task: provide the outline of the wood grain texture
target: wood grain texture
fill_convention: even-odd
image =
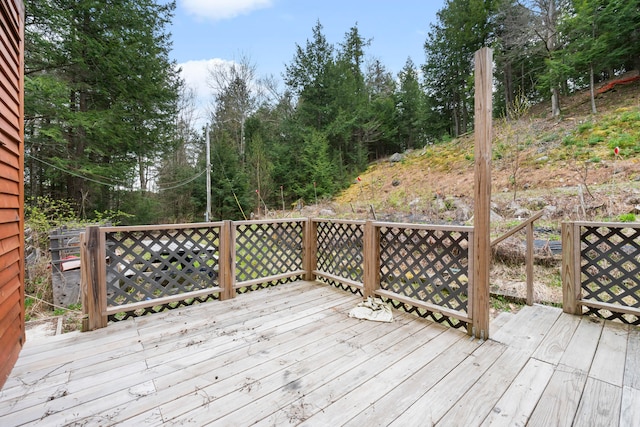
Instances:
[[[401,312],[394,312],[394,323],[381,323],[348,318],[348,313],[362,298],[318,282],[296,282],[243,294],[225,301],[215,301],[115,323],[95,331],[40,338],[27,342],[0,395],[0,425],[176,425],[180,424],[245,425],[365,426],[448,425],[589,425],[592,420],[612,425],[636,426],[639,418],[636,370],[640,337],[634,327],[626,337],[626,356],[619,360],[623,338],[617,325],[580,318],[575,322],[558,308],[532,306],[496,319],[502,341],[473,339],[462,332]],[[624,374],[622,388],[594,377],[616,378],[598,360],[614,360]]]
[[[475,94],[474,101],[475,119],[474,132],[475,137],[474,192],[474,230],[472,246],[473,252],[473,281],[474,285],[472,306],[473,318],[473,333],[475,337],[485,339],[489,337],[489,278],[491,247],[490,242],[491,166],[492,122],[493,50],[485,47],[475,52]]]
[[[554,371],[554,366],[548,363],[534,359],[530,359],[500,399],[494,406],[489,414],[482,424],[482,426],[503,426],[507,427],[516,426],[525,426],[539,399],[547,385]]]
[[[585,387],[582,398],[575,417],[573,425],[580,426],[608,427],[619,424],[620,412],[622,393],[622,388],[593,378],[588,378]]]
[[[531,416],[527,425],[532,427],[565,426],[571,426],[580,401],[587,378],[586,372],[559,364],[538,402]]]
[[[542,343],[538,347],[533,355],[534,358],[556,365],[564,353],[577,327],[580,323],[580,317],[578,316],[563,313],[558,318],[546,336]]]

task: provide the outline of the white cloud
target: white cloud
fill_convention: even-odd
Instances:
[[[220,66],[233,64],[234,62],[218,58],[205,60],[193,60],[178,64],[181,69],[181,75],[185,82],[186,86],[193,89],[196,95],[196,105],[198,121],[199,124],[204,124],[208,116],[208,111],[211,101],[213,95],[212,91],[207,82],[208,79],[209,69],[216,68]]]
[[[216,20],[220,20],[229,19],[243,14],[247,14],[255,10],[270,7],[272,4],[272,0],[183,0],[182,3],[187,12],[196,16]]]

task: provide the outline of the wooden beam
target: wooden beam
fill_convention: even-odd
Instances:
[[[475,52],[475,122],[474,126],[475,144],[474,226],[475,230],[473,242],[474,270],[473,312],[472,333],[477,338],[485,339],[489,338],[489,275],[491,255],[490,234],[491,173],[492,103],[493,74],[492,70],[493,54],[491,49],[485,47]]]
[[[541,218],[545,211],[540,211],[524,221],[511,229],[501,236],[495,239],[491,242],[491,246],[494,246],[524,228],[538,219]]]

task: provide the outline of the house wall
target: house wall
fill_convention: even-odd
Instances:
[[[23,209],[24,201],[23,178],[24,153],[23,146],[23,115],[24,7],[22,0],[0,0],[0,389],[12,369],[25,340],[24,291],[24,262]]]

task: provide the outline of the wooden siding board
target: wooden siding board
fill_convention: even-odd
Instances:
[[[2,310],[2,305],[5,300],[14,292],[22,286],[19,279],[20,273],[19,265],[16,263],[11,265],[7,268],[0,270],[0,283],[4,283],[0,288],[0,313]]]
[[[0,249],[0,271],[7,269],[5,268],[9,268],[14,264],[20,265],[21,263],[19,248],[15,248],[11,250],[7,250],[4,254]]]
[[[0,175],[0,194],[10,194],[19,195],[21,187],[16,181],[8,180],[4,175]],[[2,171],[2,167],[0,164],[0,171]]]
[[[24,261],[23,210],[24,196],[22,188],[24,169],[23,139],[24,135],[23,122],[24,112],[23,101],[24,79],[23,75],[24,63],[24,5],[22,0],[0,0],[0,177],[0,257],[0,388],[2,387],[16,360],[25,338],[24,315]]]
[[[6,194],[0,193],[0,209],[16,209],[17,202],[18,204],[19,202],[19,195],[10,194]]]
[[[4,179],[12,181],[18,184],[19,180],[19,165],[16,161],[14,165],[7,162],[18,158],[12,155],[13,154],[8,154],[7,150],[2,150],[0,147],[0,153],[2,156],[2,160],[0,160],[0,173]]]
[[[17,207],[16,209],[0,209],[0,224],[7,223],[18,223],[20,219],[20,211]]]

